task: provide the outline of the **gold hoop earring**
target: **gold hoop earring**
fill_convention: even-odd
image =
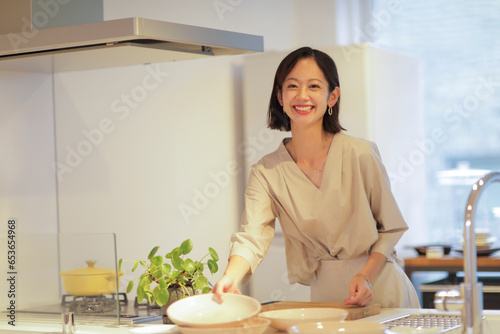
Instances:
[[[331,107],[329,107],[328,109],[328,113],[331,117],[333,113],[333,108]]]

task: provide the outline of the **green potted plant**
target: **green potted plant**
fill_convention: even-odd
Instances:
[[[131,271],[134,272],[140,266],[144,267],[144,271],[136,281],[129,281],[127,288],[127,294],[132,291],[136,282],[138,282],[136,290],[138,302],[139,304],[145,299],[150,303],[155,303],[162,308],[164,322],[168,323],[165,313],[167,307],[176,300],[192,295],[202,293],[207,293],[211,291],[211,287],[204,273],[205,266],[206,264],[211,274],[217,273],[218,269],[217,261],[219,260],[218,254],[213,248],[209,247],[208,252],[200,261],[194,261],[185,255],[190,253],[193,247],[192,241],[188,239],[182,242],[180,246],[175,248],[164,256],[160,255],[156,255],[160,247],[156,246],[149,253],[147,260],[136,260]],[[122,259],[119,260],[119,272],[122,264]],[[202,262],[207,256],[211,256],[206,262]]]

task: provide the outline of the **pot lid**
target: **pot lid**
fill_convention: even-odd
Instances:
[[[62,270],[61,275],[81,276],[96,275],[108,275],[110,274],[115,275],[115,270],[109,268],[99,267],[95,267],[95,261],[93,260],[87,260],[89,261],[84,261],[87,263],[88,267],[80,268],[67,271],[63,271]]]

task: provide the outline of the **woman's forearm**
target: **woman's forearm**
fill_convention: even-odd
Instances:
[[[376,252],[372,252],[369,257],[366,264],[360,272],[360,274],[361,274],[365,276],[371,281],[374,279],[386,260],[386,256],[380,253]]]
[[[250,265],[248,261],[242,257],[238,255],[232,255],[229,260],[228,265],[224,273],[224,275],[231,277],[235,285],[239,284],[243,278],[247,273],[250,269]]]
[[[366,306],[373,300],[373,296],[371,282],[375,277],[387,259],[382,253],[372,252],[369,257],[364,267],[360,271],[360,272],[353,277],[349,285],[349,298],[344,300],[345,305],[351,305]]]

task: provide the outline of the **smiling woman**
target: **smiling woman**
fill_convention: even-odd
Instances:
[[[331,110],[336,103],[340,95],[340,90],[336,86],[332,91],[327,81],[321,70],[314,59],[306,58],[299,61],[287,77],[281,88],[277,93],[278,100],[284,111],[293,121],[290,125],[294,124],[298,126],[302,123],[309,126],[317,125],[321,127],[323,118],[327,109]],[[299,117],[306,115],[311,117],[304,118]]]
[[[365,306],[374,301],[384,307],[418,307],[417,294],[402,269],[394,247],[404,232],[408,229],[390,189],[390,182],[376,145],[372,142],[345,135],[339,121],[340,84],[334,60],[321,51],[304,47],[292,52],[283,59],[276,72],[268,113],[268,128],[292,132],[291,138],[285,138],[276,151],[265,156],[252,167],[245,195],[245,206],[240,231],[232,236],[229,264],[222,278],[212,289],[223,301],[225,292],[238,292],[237,285],[248,281],[266,254],[273,238],[276,217],[282,227],[285,244],[289,282],[311,286],[311,300],[318,302],[343,302],[347,305]]]
[[[290,75],[292,71],[300,60],[304,61],[306,65],[312,66],[315,71],[315,76],[312,74],[305,74],[306,76],[311,75],[311,80],[317,80],[313,83],[321,82],[321,88],[326,89],[328,93],[333,94],[333,90],[337,90],[335,101],[328,101],[328,115],[333,117],[323,118],[323,126],[327,132],[336,133],[343,129],[339,120],[340,95],[339,86],[340,88],[339,78],[336,66],[332,59],[327,55],[321,52],[315,52],[309,48],[301,48],[292,53],[279,65],[274,80],[272,94],[271,92],[270,107],[268,113],[268,122],[269,128],[284,131],[291,131],[289,116],[285,113],[281,98],[283,91],[283,85],[286,79],[297,79]],[[311,87],[313,89],[319,91],[320,87]]]

